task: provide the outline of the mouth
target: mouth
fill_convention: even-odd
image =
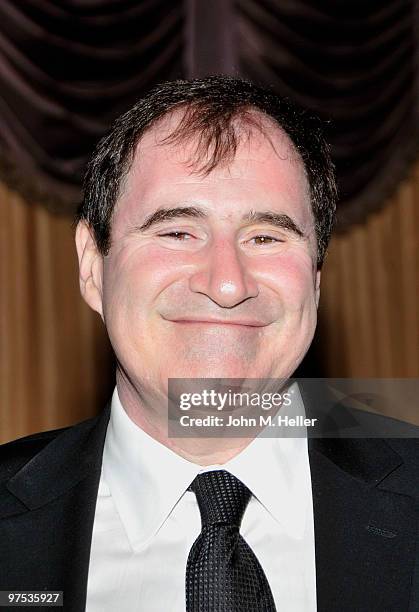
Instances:
[[[182,318],[180,319],[169,319],[171,322],[183,325],[196,325],[219,326],[235,326],[233,327],[241,326],[239,327],[258,328],[265,327],[266,323],[250,319],[226,320],[221,320],[209,318],[196,319],[190,318]]]

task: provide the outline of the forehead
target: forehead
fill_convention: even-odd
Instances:
[[[255,112],[251,122],[238,122],[234,125],[237,136],[237,148],[234,155],[228,155],[208,173],[203,170],[213,156],[213,141],[208,148],[202,146],[202,138],[199,133],[173,141],[169,140],[185,114],[180,110],[163,118],[144,134],[137,146],[132,164],[122,189],[117,208],[128,208],[158,201],[161,194],[167,197],[168,192],[196,191],[198,196],[200,191],[225,196],[226,200],[239,192],[245,195],[271,199],[281,192],[296,203],[300,203],[311,213],[309,187],[303,162],[287,134],[270,118]]]

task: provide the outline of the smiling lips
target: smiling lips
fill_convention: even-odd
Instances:
[[[175,323],[190,324],[224,325],[245,326],[248,327],[265,327],[267,324],[257,320],[251,319],[224,320],[215,319],[207,317],[205,318],[192,318],[170,319],[170,321]]]

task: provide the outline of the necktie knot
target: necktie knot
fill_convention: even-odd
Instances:
[[[217,470],[199,474],[188,488],[195,493],[200,511],[201,515],[202,526],[218,523],[222,523],[230,525],[234,525],[240,528],[241,521],[245,510],[251,496],[250,490],[238,479],[230,473],[224,470]]]

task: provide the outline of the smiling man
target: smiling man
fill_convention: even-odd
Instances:
[[[105,257],[98,251],[88,218],[79,223],[76,236],[80,265],[81,287],[84,298],[103,318],[118,360],[117,383],[119,398],[130,418],[145,431],[170,447],[176,442],[167,438],[167,378],[229,377],[234,378],[288,378],[300,363],[313,338],[319,294],[320,272],[318,268],[315,222],[311,206],[310,189],[300,156],[289,138],[272,119],[249,107],[232,114],[226,133],[217,133],[208,109],[208,140],[203,151],[201,110],[198,104],[185,114],[185,109],[174,109],[144,134],[137,146],[132,164],[112,217],[111,243]],[[228,137],[236,141],[212,169],[214,151],[229,144]],[[177,451],[201,464],[199,456],[191,457],[180,447]],[[219,450],[215,442],[213,448],[214,456]],[[212,463],[213,456],[204,461]]]
[[[5,507],[10,532],[6,544],[12,559],[0,584],[1,589],[63,590],[65,611],[229,612],[407,610],[414,604],[414,536],[418,517],[411,491],[415,446],[375,440],[314,440],[273,437],[169,437],[168,432],[168,379],[289,379],[305,356],[315,332],[320,292],[320,272],[333,223],[336,192],[331,162],[318,120],[269,91],[235,78],[214,77],[195,81],[176,81],[159,85],[115,123],[110,133],[100,142],[90,164],[76,234],[82,298],[102,317],[117,359],[116,388],[110,405],[96,418],[62,431],[46,432],[2,447],[7,477]],[[297,387],[295,401],[300,412],[305,410]]]

